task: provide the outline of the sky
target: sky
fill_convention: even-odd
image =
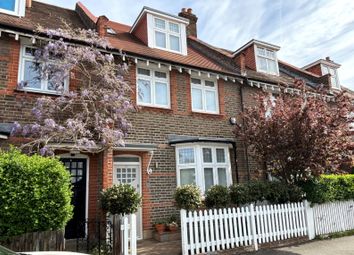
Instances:
[[[256,39],[277,45],[281,47],[278,53],[278,58],[299,67],[304,66],[317,60],[329,56],[334,61],[342,65],[338,70],[339,79],[342,85],[354,90],[354,0],[319,0],[313,1],[301,0],[171,0],[80,0],[95,16],[105,15],[112,20],[126,24],[132,25],[143,7],[148,6],[172,14],[177,15],[183,7],[192,8],[198,19],[198,38],[210,44],[234,51],[252,39]],[[64,7],[74,9],[77,0],[40,0],[40,1]]]

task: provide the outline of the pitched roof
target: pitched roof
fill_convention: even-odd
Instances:
[[[71,24],[75,27],[85,28],[84,24],[77,13],[73,10],[63,8],[35,1],[33,1],[31,8],[26,8],[25,17],[20,18],[16,16],[0,13],[0,24],[9,27],[17,29],[32,31],[36,29],[38,25],[48,28],[55,29],[61,27],[64,21]]]

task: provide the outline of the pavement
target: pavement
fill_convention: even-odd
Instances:
[[[354,236],[348,236],[344,237],[332,239],[316,241],[313,241],[302,244],[280,248],[260,250],[256,252],[246,253],[242,254],[257,255],[354,255]]]

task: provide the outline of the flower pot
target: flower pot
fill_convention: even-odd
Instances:
[[[165,224],[155,224],[155,228],[158,233],[161,234],[165,231]]]

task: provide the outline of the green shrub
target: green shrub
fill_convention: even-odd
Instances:
[[[181,209],[192,210],[197,209],[202,205],[201,192],[199,188],[195,185],[182,185],[184,186],[177,187],[176,192],[175,190],[174,198],[176,202],[176,206]]]
[[[118,184],[111,187],[102,192],[101,197],[101,203],[103,210],[104,210],[114,215],[114,214],[123,215],[135,213],[140,205],[141,200],[140,196],[133,186],[129,184]]]
[[[205,206],[208,208],[221,208],[228,207],[230,204],[230,196],[228,188],[224,186],[219,185],[215,185],[206,191],[205,196]]]
[[[4,238],[29,232],[63,229],[68,221],[72,216],[72,211],[71,198],[72,194],[70,180],[70,174],[63,165],[57,158],[48,158],[37,155],[30,156],[23,154],[17,150],[12,148],[9,152],[0,151],[0,236]]]
[[[326,202],[337,201],[354,199],[354,175],[347,174],[345,175],[323,175],[319,178],[315,179],[299,184],[303,190],[306,194],[306,199],[313,203],[324,203]]]
[[[271,182],[265,181],[254,181],[247,183],[237,184],[230,187],[230,194],[232,203],[236,205],[240,205],[244,204],[260,202],[266,200],[270,203],[273,204],[291,202],[298,202],[302,200],[304,196],[302,190],[297,186],[275,181]]]

